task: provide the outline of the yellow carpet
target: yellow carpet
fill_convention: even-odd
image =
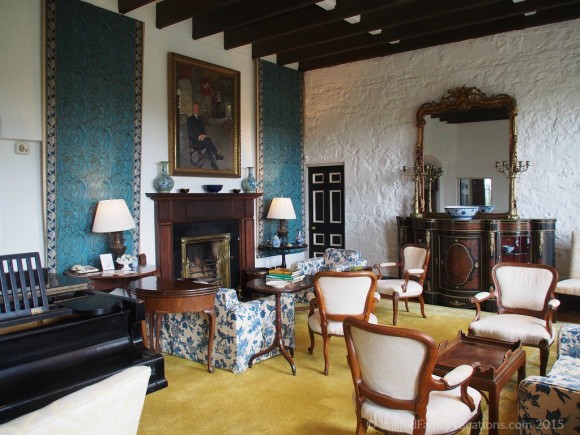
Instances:
[[[307,354],[309,339],[307,325],[307,311],[298,311],[296,315],[296,339],[295,362],[298,374],[292,376],[290,366],[281,355],[256,364],[253,368],[238,374],[218,369],[211,375],[205,365],[166,354],[165,366],[169,387],[146,397],[138,434],[330,434],[334,435],[354,433],[356,420],[351,397],[353,387],[350,371],[347,365],[344,339],[337,337],[331,338],[329,377],[322,374],[324,364],[321,337],[317,336],[314,355]],[[436,342],[453,339],[460,330],[466,331],[474,315],[474,311],[426,305],[427,320],[420,316],[418,304],[410,303],[410,313],[400,310],[398,326],[422,330],[432,336]],[[516,421],[516,373],[501,392],[500,420],[507,425]],[[539,353],[537,349],[526,347],[527,375],[539,375]],[[382,301],[376,306],[379,323],[390,324],[392,318],[391,301]],[[550,350],[549,371],[556,357],[556,344]],[[487,420],[487,404],[483,400],[484,424]],[[502,434],[516,433],[516,430],[504,430]],[[370,428],[368,434],[379,433]]]

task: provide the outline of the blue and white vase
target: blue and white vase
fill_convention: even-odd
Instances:
[[[281,242],[280,238],[276,235],[275,234],[272,240],[272,246],[276,248],[277,248],[281,246]]]
[[[296,244],[300,245],[304,244],[305,239],[304,238],[303,234],[301,230],[297,230],[296,237]]]
[[[168,161],[160,161],[161,171],[160,175],[155,178],[153,182],[156,190],[160,193],[169,193],[174,185],[174,180],[168,174]]]
[[[248,193],[252,193],[256,192],[257,186],[257,181],[254,175],[254,167],[248,167],[248,176],[242,182],[242,187],[244,191]]]

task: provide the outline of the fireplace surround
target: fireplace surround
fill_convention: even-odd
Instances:
[[[149,193],[145,195],[154,201],[155,219],[156,262],[161,278],[180,278],[182,268],[181,241],[182,237],[202,236],[225,233],[230,233],[230,287],[237,288],[243,281],[244,270],[255,267],[255,201],[263,193],[241,193],[237,194],[221,193],[214,194],[208,193]]]

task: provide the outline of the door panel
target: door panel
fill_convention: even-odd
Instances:
[[[344,208],[344,170],[343,166],[308,167],[309,217],[309,251],[310,257],[322,256],[327,247],[344,248],[344,233],[345,229],[344,220],[345,213]]]

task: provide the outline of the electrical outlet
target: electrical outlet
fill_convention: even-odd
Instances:
[[[30,153],[30,146],[28,143],[22,142],[17,142],[15,145],[15,150],[16,154],[27,155]]]

